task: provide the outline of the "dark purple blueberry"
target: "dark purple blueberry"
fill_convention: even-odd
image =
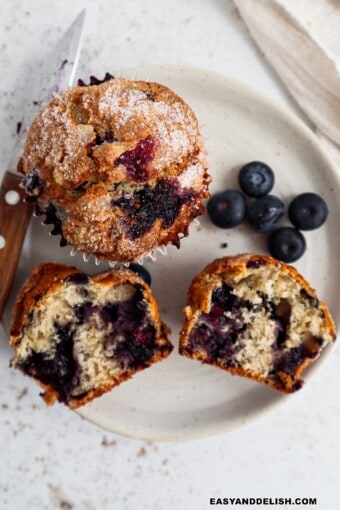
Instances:
[[[37,169],[34,168],[25,176],[23,180],[23,184],[27,192],[31,195],[35,196],[39,196],[43,190],[43,185],[40,180]]]
[[[257,231],[263,233],[269,232],[275,229],[278,225],[285,211],[284,203],[277,197],[273,195],[266,195],[253,201],[248,208],[247,214],[247,218],[251,226]]]
[[[134,365],[134,359],[131,353],[128,349],[125,349],[121,346],[116,349],[115,354],[115,359],[119,364],[121,369],[125,369],[132,368]]]
[[[212,195],[207,204],[207,212],[213,224],[221,228],[232,228],[240,224],[246,216],[246,204],[245,199],[241,192],[231,189]]]
[[[246,265],[247,268],[252,268],[256,269],[263,266],[267,264],[266,260],[259,259],[257,260],[249,260]]]
[[[191,353],[198,351],[204,351],[211,360],[216,360],[220,357],[219,354],[220,346],[221,342],[219,341],[218,334],[210,327],[206,323],[201,323],[194,328],[190,333],[189,339],[189,343],[186,349]]]
[[[243,321],[241,309],[249,307],[249,303],[245,300],[240,299],[232,293],[232,289],[228,285],[224,284],[213,292],[211,302],[211,307],[209,313],[201,313],[200,322],[190,333],[188,347],[187,345],[186,350],[191,353],[204,350],[211,361],[219,359],[224,362],[238,352],[241,347],[235,345],[237,341],[247,328],[247,324]],[[226,315],[227,311],[232,313]]]
[[[283,355],[275,366],[275,370],[284,372],[288,374],[293,375],[296,371],[297,367],[305,361],[308,356],[304,345],[302,343],[298,346],[290,349],[286,352]]]
[[[98,85],[103,83],[112,79],[114,79],[114,76],[107,72],[102,80],[99,79],[92,75],[91,77],[90,75],[90,82],[91,83],[87,84],[81,79],[78,79],[77,85],[80,86],[89,86]]]
[[[130,195],[121,197],[112,201],[112,205],[120,208],[124,214],[122,221],[123,226],[132,240],[139,238],[152,228],[157,219],[161,220],[162,228],[168,228],[174,223],[180,212],[182,206],[195,198],[195,191],[181,189],[176,179],[160,179],[153,188],[148,185]]]
[[[310,192],[297,195],[290,204],[288,211],[289,219],[295,227],[301,230],[313,230],[319,228],[326,220],[329,212],[325,200],[317,194]]]
[[[118,310],[118,315],[116,323],[119,327],[123,328],[127,331],[134,331],[138,325],[139,327],[146,318],[146,304],[143,300],[143,297],[138,293],[138,298],[135,294],[133,300],[127,301],[120,303]]]
[[[73,308],[74,313],[77,319],[79,324],[83,324],[84,322],[89,320],[92,315],[97,312],[98,312],[99,307],[95,305],[94,305],[89,301],[88,301],[81,304],[76,304]]]
[[[268,240],[268,251],[273,257],[288,263],[298,260],[304,253],[306,249],[306,242],[302,233],[293,227],[281,227],[270,233]]]
[[[56,341],[55,352],[53,356],[38,352],[33,352],[20,366],[23,372],[32,376],[44,384],[52,386],[59,394],[59,401],[67,401],[68,397],[72,390],[78,383],[78,376],[79,366],[73,356],[73,338],[74,332],[67,326],[59,326],[55,323],[55,331]]]
[[[273,349],[276,351],[280,350],[287,339],[287,329],[289,330],[290,323],[291,317],[291,306],[289,302],[285,299],[281,299],[278,303],[269,302],[265,300],[264,303],[269,303],[269,306],[264,306],[270,315],[270,317],[275,323],[275,328],[276,336],[275,340],[272,345]]]
[[[143,344],[139,344],[130,339],[125,342],[120,342],[115,353],[115,358],[120,364],[122,369],[132,368],[136,368],[144,366],[152,357],[153,353],[153,349]]]
[[[136,285],[136,291],[133,297],[129,301],[108,302],[103,306],[91,305],[91,303],[86,304],[83,306],[87,306],[86,317],[88,317],[93,313],[98,313],[106,327],[113,325],[115,331],[122,332],[127,332],[131,333],[143,324],[146,319],[146,304],[143,299],[143,295],[140,286]]]
[[[114,303],[107,303],[106,305],[98,308],[99,315],[105,325],[114,324],[116,323],[119,317],[119,308],[120,304]],[[96,307],[92,307],[92,311],[96,311]]]
[[[150,286],[152,281],[151,276],[148,270],[143,266],[139,264],[135,263],[130,263],[129,265],[129,269],[133,271],[137,274]]]
[[[132,355],[136,365],[140,365],[150,360],[152,356],[153,352],[153,339],[151,343],[149,339],[154,338],[154,328],[151,337],[151,330],[143,332],[142,330],[137,330],[135,336],[132,338],[128,339],[126,345]]]
[[[117,140],[116,139],[112,131],[110,130],[106,130],[105,132],[99,133],[96,134],[95,145],[100,145],[104,143],[112,143]]]
[[[131,318],[131,321],[125,323],[119,319],[114,322],[114,332],[109,335],[105,345],[105,349],[107,353],[107,357],[115,359],[120,364],[121,368],[136,368],[145,365],[152,357],[154,352],[156,332],[155,327],[147,322],[145,314],[144,315],[144,320],[135,321],[135,316]],[[118,314],[122,310],[118,310]]]
[[[69,283],[78,284],[87,284],[89,280],[89,278],[85,273],[81,272],[77,273],[76,273],[69,275],[70,276],[66,277],[65,282]]]
[[[273,189],[275,179],[273,170],[269,166],[262,162],[258,161],[253,161],[242,167],[239,173],[239,184],[244,193],[252,197],[260,197],[269,193]]]
[[[133,180],[137,182],[142,182],[148,179],[147,164],[153,159],[155,150],[157,143],[156,139],[151,135],[146,138],[138,142],[135,148],[129,151],[123,153],[115,160],[115,166],[122,164],[126,167],[127,175]]]
[[[134,341],[138,344],[143,344],[150,343],[150,339],[153,339],[155,336],[155,329],[153,325],[149,324],[148,324],[144,327],[139,328],[135,331],[134,336]]]
[[[287,333],[286,335],[287,329],[287,324],[282,318],[278,316],[275,320],[276,324],[276,338],[274,343],[273,346],[274,349],[280,349],[286,340],[287,338]]]
[[[318,298],[315,296],[313,296],[304,289],[303,288],[300,290],[300,294],[303,300],[310,304],[310,306],[314,307],[318,307],[320,303]]]
[[[85,317],[85,308],[82,304],[78,304],[74,306],[73,309],[75,315],[78,320],[78,322],[80,325],[84,323]]]

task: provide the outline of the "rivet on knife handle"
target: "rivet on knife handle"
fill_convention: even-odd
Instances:
[[[19,185],[22,178],[6,171],[0,189],[0,317],[2,316],[8,296],[15,274],[22,247],[29,221],[33,212],[33,205],[23,201],[25,194],[24,190]]]

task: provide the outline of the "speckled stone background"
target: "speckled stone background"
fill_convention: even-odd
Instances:
[[[220,436],[198,441],[174,444],[146,443],[117,436],[98,429],[61,405],[47,409],[38,397],[39,389],[25,377],[8,369],[11,353],[5,333],[0,332],[0,510],[81,510],[184,509],[207,510],[215,507],[209,504],[210,498],[227,497],[317,497],[317,505],[299,507],[326,510],[339,508],[340,429],[339,374],[340,354],[338,349],[306,387],[274,412],[239,430]],[[0,37],[0,107],[1,113],[0,162],[4,170],[14,137],[29,78],[42,55],[55,44],[59,37],[84,6],[87,10],[84,40],[77,76],[102,75],[106,72],[147,64],[182,64],[216,70],[240,79],[277,100],[303,118],[253,44],[236,11],[231,0],[174,0],[169,2],[154,0],[100,0],[96,1],[36,0],[1,0]],[[266,506],[256,508],[291,508],[287,506]]]

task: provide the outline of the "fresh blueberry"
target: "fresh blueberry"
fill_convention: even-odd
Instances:
[[[133,271],[137,274],[150,286],[152,281],[151,276],[148,270],[144,267],[139,264],[135,263],[130,263],[129,265],[129,269]]]
[[[282,227],[272,231],[268,238],[268,251],[273,257],[288,263],[296,261],[304,254],[306,247],[306,242],[302,233],[293,227]]]
[[[258,198],[251,203],[248,209],[247,218],[251,226],[257,231],[263,233],[270,232],[276,228],[284,214],[285,208],[284,203],[277,197],[273,195],[266,195],[266,196]]]
[[[258,161],[253,161],[242,167],[239,173],[239,184],[244,193],[252,197],[260,197],[265,195],[269,193],[272,189],[274,185],[274,172],[269,166],[262,162]]]
[[[240,224],[246,216],[246,204],[245,199],[241,192],[231,189],[212,195],[207,204],[207,212],[212,222],[217,226],[221,228],[231,228]]]
[[[302,230],[312,230],[318,228],[325,222],[329,211],[326,202],[322,197],[314,193],[308,192],[299,195],[293,199],[289,206],[288,213],[290,220],[295,227]]]

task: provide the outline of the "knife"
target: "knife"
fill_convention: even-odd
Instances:
[[[18,124],[18,136],[10,157],[9,163],[0,187],[0,319],[4,310],[7,298],[13,281],[25,236],[33,210],[33,205],[24,201],[25,193],[20,184],[23,177],[18,175],[15,171],[19,157],[23,149],[23,142],[27,133],[27,128],[40,108],[57,93],[72,85],[81,47],[81,38],[85,16],[85,10],[82,10],[55,48],[41,64],[36,73],[35,83],[30,86],[30,99],[25,106],[22,120]]]

